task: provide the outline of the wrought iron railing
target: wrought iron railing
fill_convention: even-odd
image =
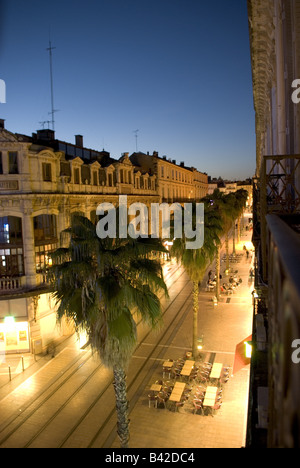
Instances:
[[[267,244],[266,217],[268,214],[287,215],[294,215],[300,213],[300,155],[282,155],[278,156],[266,156],[263,158],[260,175],[258,183],[260,195],[259,198],[259,208],[261,247],[263,266],[263,278],[266,283],[267,279]]]

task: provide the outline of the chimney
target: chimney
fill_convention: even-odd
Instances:
[[[181,162],[180,165],[180,167],[184,167],[184,162]]]
[[[83,136],[81,135],[75,135],[75,145],[78,146],[83,147]]]
[[[5,119],[0,119],[0,129],[5,129]]]

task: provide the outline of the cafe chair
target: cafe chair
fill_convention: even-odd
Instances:
[[[193,403],[194,408],[193,411],[195,415],[198,411],[200,411],[202,415],[203,413],[202,401],[200,400],[194,400]]]
[[[168,399],[168,396],[164,393],[160,392],[157,396],[157,404],[156,408],[157,407],[162,404],[166,409],[166,403]]]
[[[216,412],[221,408],[222,404],[222,402],[220,402],[216,404],[213,406],[213,414],[215,414],[215,412]]]
[[[176,402],[175,405],[175,412],[179,410],[180,407],[183,407],[185,402],[183,401],[179,401],[181,402]]]
[[[173,378],[176,379],[179,377],[180,377],[181,370],[179,369],[174,369],[172,373]]]
[[[148,394],[149,409],[151,406],[151,402],[155,402],[154,403],[155,408],[157,408],[157,396],[153,394]]]

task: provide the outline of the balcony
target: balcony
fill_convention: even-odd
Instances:
[[[3,278],[0,278],[0,294],[19,292],[20,291],[24,288],[25,281],[25,277],[7,277]]]
[[[300,446],[300,366],[298,359],[297,346],[295,354],[295,340],[300,340],[300,277],[299,273],[300,255],[300,245],[299,216],[295,215],[282,216],[267,214],[267,249],[268,279],[268,300],[269,348],[272,354],[270,361],[269,378],[270,402],[273,410],[270,416],[269,439],[269,447],[278,447],[295,448]],[[295,362],[293,355],[297,357]]]
[[[257,183],[259,193],[256,208],[258,210],[257,217],[257,221],[260,225],[260,230],[259,235],[261,243],[262,269],[263,282],[267,282],[267,252],[266,248],[267,242],[267,230],[266,219],[267,215],[272,214],[283,215],[291,217],[300,213],[300,155],[282,155],[280,156],[264,156],[262,163],[260,177]]]

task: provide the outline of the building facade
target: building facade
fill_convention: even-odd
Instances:
[[[60,246],[60,233],[68,227],[74,214],[81,214],[96,223],[96,211],[99,204],[109,202],[117,207],[120,195],[126,195],[128,205],[138,201],[144,204],[150,209],[151,203],[160,203],[161,197],[159,179],[157,172],[135,165],[127,152],[118,159],[113,159],[107,151],[100,152],[84,147],[82,135],[76,135],[74,144],[56,140],[53,130],[41,130],[29,136],[13,133],[5,129],[4,121],[0,119],[0,352],[34,352],[38,354],[46,349],[48,345],[73,331],[64,321],[59,327],[56,321],[56,306],[52,299],[46,279],[47,266],[51,265],[50,253]],[[186,170],[190,178],[184,182],[188,188],[181,195],[189,199],[194,171]],[[172,187],[172,198],[176,193]]]
[[[169,203],[178,202],[189,202],[199,200],[207,194],[208,188],[208,177],[206,173],[200,172],[193,167],[186,167],[183,161],[178,166],[175,160],[167,159],[167,156],[159,157],[158,152],[153,152],[152,155],[139,152],[131,155],[130,159],[135,166],[139,167],[142,172],[154,174],[156,176],[158,193],[160,198],[160,202],[165,202]]]
[[[251,385],[248,428],[248,447],[295,448],[300,447],[300,366],[297,351],[297,344],[300,337],[300,289],[299,272],[300,248],[300,105],[293,97],[295,80],[300,80],[300,0],[248,0],[248,10],[254,101],[256,120],[256,175],[253,181],[254,212],[253,217],[253,239],[256,255],[255,295],[253,325],[253,354],[251,366]]]

